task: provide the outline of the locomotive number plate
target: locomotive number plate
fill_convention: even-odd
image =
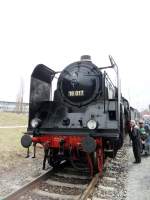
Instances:
[[[80,90],[78,91],[68,91],[68,96],[72,97],[73,96],[84,96],[84,90]]]

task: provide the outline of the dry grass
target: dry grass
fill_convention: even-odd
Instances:
[[[0,150],[1,154],[0,165],[1,168],[7,168],[5,169],[12,167],[16,164],[17,161],[18,163],[21,157],[23,158],[25,155],[26,150],[21,146],[20,140],[23,134],[26,130],[26,128],[20,128],[6,129],[0,128]],[[25,114],[7,113],[0,113],[0,126],[7,126],[26,125],[27,123],[27,115]]]
[[[23,154],[23,155],[25,154],[25,150],[21,145],[20,141],[21,137],[25,131],[25,129],[21,128],[18,128],[14,129],[0,129],[0,151],[1,153],[0,166],[3,167],[7,168],[11,166],[17,162],[19,157]]]
[[[28,116],[27,114],[22,114],[12,113],[0,112],[0,126],[10,126],[15,125],[13,126],[18,125],[25,125],[27,124]]]
[[[23,134],[24,131],[25,133],[26,129],[24,128],[15,128],[13,129],[0,129],[0,143],[3,145],[0,145],[0,152],[4,151],[15,150],[13,151],[20,150],[21,146],[20,143],[20,139]]]

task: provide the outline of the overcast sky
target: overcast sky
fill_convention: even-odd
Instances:
[[[149,91],[150,81],[150,6],[148,0],[73,0],[22,0],[6,0],[0,2],[0,100],[15,101],[20,85],[20,79],[23,78],[25,85],[25,96],[24,101],[28,102],[29,96],[30,75],[37,64],[42,63],[55,70],[61,70],[70,63],[79,60],[81,55],[86,54],[90,54],[94,63],[100,67],[109,65],[108,54],[112,55],[119,67],[122,86],[122,93],[131,103],[135,107],[139,109],[147,108],[150,103],[150,93]]]

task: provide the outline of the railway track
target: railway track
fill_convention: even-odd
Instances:
[[[124,199],[124,181],[122,177],[124,173],[122,173],[126,164],[127,156],[126,152],[128,148],[126,144],[119,150],[115,159],[113,160],[106,160],[104,168],[103,178],[99,178],[99,175],[97,174],[91,179],[89,179],[89,175],[79,173],[73,169],[68,167],[60,169],[59,168],[57,172],[51,169],[21,188],[15,192],[3,198],[3,200],[48,200],[48,199],[52,200],[56,199],[65,200],[85,200],[88,198],[91,200],[101,199],[105,199],[110,200],[116,199],[117,195],[121,197],[118,199]]]
[[[92,193],[94,188],[98,181],[100,175],[96,174],[91,180],[88,175],[75,172],[76,171],[70,168],[71,169],[64,169],[58,172],[52,169],[44,173],[44,174],[33,180],[29,183],[22,187],[16,191],[3,198],[3,200],[45,200],[49,199],[52,200],[56,199],[67,200],[83,200],[87,199],[90,194]]]

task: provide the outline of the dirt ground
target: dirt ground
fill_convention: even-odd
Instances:
[[[12,169],[18,162],[20,158],[23,154],[25,150],[23,149],[21,145],[20,140],[23,134],[26,130],[26,128],[8,128],[11,126],[15,126],[26,125],[27,123],[27,115],[25,114],[7,113],[0,112],[0,150],[1,154],[0,165],[1,174],[4,171]]]
[[[5,163],[6,168],[4,168],[4,164],[2,165],[0,165],[0,198],[1,199],[5,196],[14,191],[21,186],[27,183],[33,179],[34,178],[40,175],[44,172],[42,169],[43,153],[42,149],[37,148],[37,156],[36,158],[32,158],[32,153],[31,156],[29,158],[25,158],[26,152],[21,153],[18,155],[19,154],[14,155],[12,160],[10,161],[6,161],[6,165]]]
[[[99,199],[112,200],[150,200],[150,156],[148,156],[142,155],[142,162],[138,164],[133,163],[135,159],[134,158],[131,144],[129,147],[129,142],[128,140],[126,146],[125,144],[124,154],[118,159],[117,159],[119,163],[115,165],[116,169],[114,168],[112,172],[114,173],[113,178],[115,177],[117,181],[109,185],[105,184],[103,188],[104,191],[102,191],[101,184],[96,187],[99,189],[96,189],[93,195],[92,200],[101,200]],[[111,187],[111,191],[113,191],[111,195],[109,194],[110,192],[110,185]],[[101,197],[102,192],[104,192],[104,198]],[[109,165],[109,167],[114,167],[113,165]],[[114,162],[116,158],[112,162],[115,164]]]
[[[3,145],[0,145],[1,156],[0,163],[0,199],[5,196],[9,193],[14,191],[20,186],[25,184],[37,176],[43,173],[42,167],[43,155],[43,150],[41,147],[37,147],[37,156],[36,158],[32,158],[33,154],[33,149],[31,146],[30,151],[30,157],[25,159],[27,150],[23,148],[20,143],[20,139],[23,133],[24,129],[18,129],[0,129],[0,143]]]
[[[37,149],[37,157],[33,159],[32,154],[33,148],[30,149],[31,153],[29,158],[25,158],[26,156],[26,150],[21,146],[20,141],[21,137],[26,130],[25,128],[20,128],[6,129],[0,128],[0,153],[1,151],[0,158],[0,200],[6,195],[11,192],[16,190],[17,188],[33,179],[35,177],[43,173],[42,167],[43,155],[43,149],[39,147]],[[126,200],[150,200],[150,156],[146,157],[142,156],[142,162],[139,164],[133,164],[134,159],[132,150],[131,145],[128,150],[128,154],[127,181],[125,178],[126,184],[126,196],[127,196]],[[11,114],[5,113],[0,113],[0,126],[6,126],[27,125],[27,115],[19,115],[12,113]],[[117,200],[121,200],[118,196]],[[48,169],[48,164],[47,167]]]
[[[150,156],[142,156],[142,162],[139,164],[135,164],[133,163],[134,159],[132,151],[132,149],[130,146],[129,151],[129,156],[128,171],[127,188],[127,200],[150,200]]]
[[[22,147],[20,141],[21,136],[23,135],[23,132],[25,132],[25,129],[21,128],[17,128],[13,129],[0,129],[0,144],[1,142],[0,149],[1,154],[0,165],[0,169],[3,170],[3,169],[5,170],[9,168],[13,168],[14,166],[18,161],[18,160],[23,154],[25,150]]]
[[[30,149],[31,153],[29,159],[25,158],[26,156],[26,149],[24,149],[21,145],[20,140],[23,134],[26,130],[26,128],[0,128],[0,153],[1,151],[0,158],[0,199],[4,196],[13,191],[19,186],[24,184],[34,177],[37,176],[42,173],[43,149],[39,147],[37,149],[37,158],[33,159],[32,158],[32,152],[33,148],[31,147]],[[0,113],[0,127],[7,126],[27,125],[27,115],[23,114],[7,113]]]

